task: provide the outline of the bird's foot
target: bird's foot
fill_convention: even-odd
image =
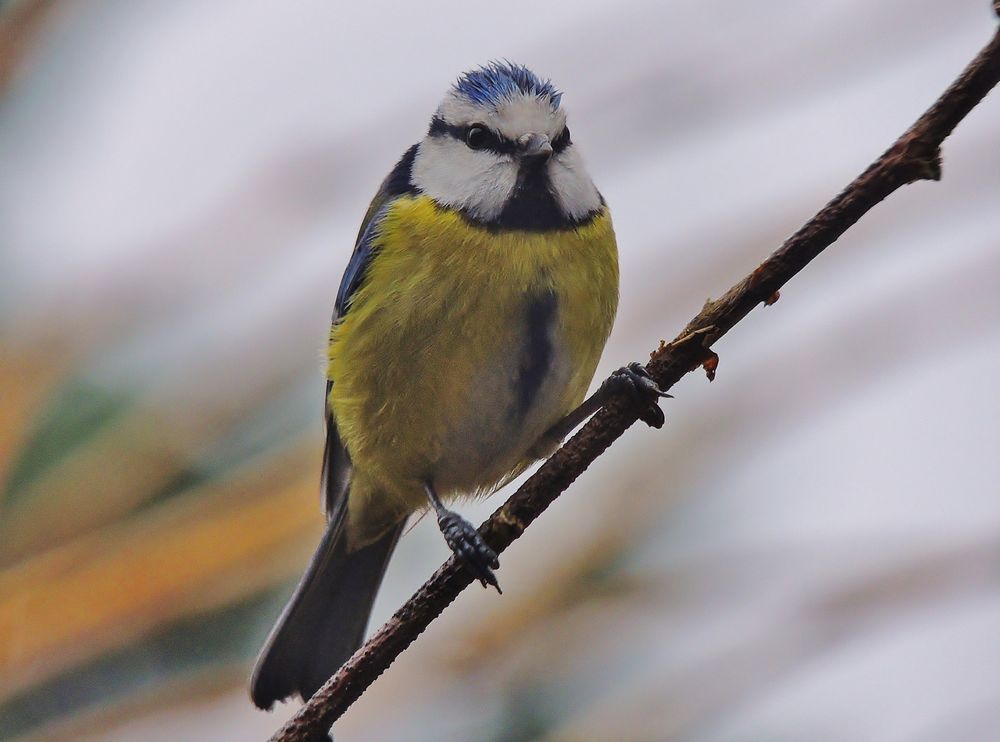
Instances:
[[[502,593],[493,570],[499,568],[498,555],[485,541],[474,526],[455,512],[444,509],[437,517],[439,527],[450,549],[472,575],[485,587],[489,584],[495,587],[498,593]]]
[[[639,418],[648,425],[655,428],[661,428],[665,421],[664,412],[658,407],[658,399],[663,398],[672,398],[672,395],[663,392],[641,364],[637,362],[633,362],[618,369],[607,379],[602,383],[602,389],[610,395],[624,392],[630,394],[639,410]]]

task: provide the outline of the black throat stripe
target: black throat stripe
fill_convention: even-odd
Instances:
[[[568,218],[562,211],[552,190],[547,163],[522,162],[519,169],[517,180],[513,193],[492,226],[501,229],[515,229],[541,231],[570,228],[578,225],[575,221]]]

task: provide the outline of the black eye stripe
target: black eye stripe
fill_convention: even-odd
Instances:
[[[568,126],[564,126],[564,128],[556,138],[551,142],[554,152],[558,153],[562,151],[571,144],[570,131]]]
[[[486,135],[485,145],[479,148],[484,149],[500,154],[513,154],[516,150],[516,144],[481,124],[474,124],[466,126],[458,126],[447,123],[443,118],[436,116],[432,118],[429,130],[430,136],[450,136],[464,143],[467,142],[469,130],[475,127],[479,127],[483,129]],[[565,126],[558,136],[552,142],[553,151],[558,153],[564,150],[572,143],[569,127]]]
[[[459,128],[449,125],[442,117],[434,116],[431,121],[428,133],[430,136],[439,137],[449,135],[453,135]]]
[[[432,118],[428,134],[435,137],[450,136],[466,144],[469,130],[477,127],[483,129],[485,139],[483,146],[478,148],[491,151],[500,154],[513,154],[516,150],[515,143],[503,137],[482,124],[473,124],[466,126],[458,126],[450,124],[440,117],[436,116]]]

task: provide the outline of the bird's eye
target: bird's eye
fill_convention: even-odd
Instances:
[[[570,142],[571,135],[568,126],[565,126],[561,133],[553,140],[552,144],[554,151],[560,151],[566,147]]]
[[[487,145],[489,139],[487,130],[482,126],[474,125],[469,127],[466,134],[466,142],[469,147],[474,150],[481,149]]]

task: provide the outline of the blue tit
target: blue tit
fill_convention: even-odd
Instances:
[[[367,212],[337,294],[329,340],[325,405],[326,435],[322,484],[328,525],[315,556],[259,655],[251,683],[251,699],[262,709],[293,695],[309,698],[360,645],[385,568],[409,516],[432,508],[448,545],[483,584],[496,584],[497,557],[470,523],[445,506],[457,497],[488,495],[556,447],[564,435],[600,404],[582,404],[613,323],[618,301],[619,272],[616,243],[608,207],[589,176],[567,125],[559,91],[522,65],[495,62],[460,76],[438,107],[422,140],[408,149],[382,183]],[[631,382],[644,381],[636,365],[623,371]]]

